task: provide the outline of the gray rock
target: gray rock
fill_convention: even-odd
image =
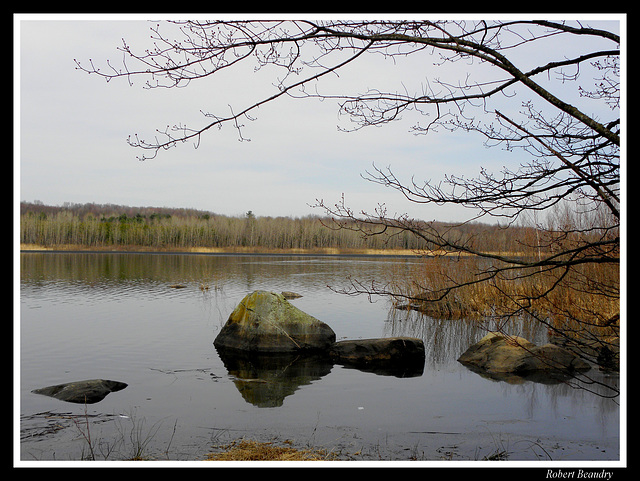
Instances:
[[[291,291],[282,291],[281,293],[287,300],[301,298],[299,297],[303,297],[302,295]]]
[[[389,338],[383,338],[348,340],[340,341],[333,344],[330,349],[330,354],[334,361],[341,364],[363,370],[402,377],[407,377],[421,375],[424,369],[425,355],[424,343],[421,339],[406,337],[393,337]]]
[[[50,386],[34,390],[31,392],[38,394],[49,396],[67,402],[87,404],[92,404],[100,401],[106,397],[109,393],[119,391],[127,387],[126,383],[115,381],[98,379],[79,381]]]

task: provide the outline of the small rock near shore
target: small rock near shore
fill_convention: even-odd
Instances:
[[[50,386],[34,390],[31,392],[38,394],[49,396],[67,402],[87,404],[92,404],[100,401],[106,397],[109,393],[119,391],[127,387],[126,383],[117,381],[98,379],[79,381]]]

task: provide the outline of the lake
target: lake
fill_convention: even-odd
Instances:
[[[122,460],[138,449],[156,459],[187,461],[202,459],[214,448],[240,438],[262,441],[288,442],[297,447],[315,447],[338,453],[341,459],[361,461],[472,461],[500,457],[513,461],[620,460],[620,403],[565,384],[495,381],[476,374],[456,361],[463,351],[486,334],[485,327],[471,321],[435,320],[413,312],[394,309],[388,299],[336,293],[353,278],[365,283],[401,274],[418,259],[377,257],[22,252],[20,258],[19,363],[20,459],[24,461],[76,460],[92,455],[97,460]],[[328,364],[297,369],[278,368],[286,380],[280,384],[262,379],[241,379],[231,373],[212,342],[241,298],[254,290],[293,291],[303,296],[289,302],[334,328],[338,340],[398,336],[420,337],[426,345],[425,370],[411,377],[399,377]],[[31,392],[40,387],[98,377],[128,383],[127,387],[91,405],[72,404]],[[545,332],[523,324],[512,328],[534,342],[544,341]],[[606,383],[618,383],[618,378],[592,369],[591,375]]]

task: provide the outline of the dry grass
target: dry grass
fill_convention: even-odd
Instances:
[[[260,442],[244,440],[240,440],[221,447],[222,452],[210,453],[205,460],[209,461],[320,461],[335,460],[335,456],[331,453],[326,452],[322,450],[308,449],[299,449],[289,446],[274,445],[272,442]]]
[[[574,269],[569,275],[559,269],[540,272],[532,269],[510,270],[490,278],[487,273],[492,269],[487,265],[481,266],[477,258],[450,259],[441,257],[428,259],[414,266],[412,271],[392,279],[392,290],[400,295],[398,303],[403,303],[402,296],[414,299],[412,307],[434,317],[450,319],[463,318],[483,318],[501,313],[515,312],[524,307],[545,317],[560,322],[569,319],[580,319],[594,326],[601,326],[619,311],[619,271],[617,266],[590,265]],[[458,286],[441,299],[438,298],[454,286]],[[483,278],[489,278],[486,282],[475,282]]]
[[[457,319],[477,320],[529,318],[544,325],[555,342],[579,346],[582,354],[611,369],[617,369],[617,353],[619,349],[619,314],[620,310],[619,287],[619,267],[614,264],[588,264],[576,267],[567,272],[563,269],[519,269],[504,271],[485,282],[473,283],[477,279],[485,277],[491,266],[479,264],[479,259],[467,258],[454,259],[446,258],[432,258],[415,265],[412,272],[396,275],[391,288],[397,294],[396,307],[416,310],[433,318],[450,320]],[[444,296],[440,298],[451,286],[458,286]],[[605,354],[614,358],[599,359]]]

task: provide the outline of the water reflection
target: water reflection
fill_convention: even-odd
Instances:
[[[291,353],[287,354],[257,354],[225,349],[216,349],[235,385],[245,401],[258,407],[277,407],[282,406],[284,399],[303,386],[318,380],[327,375],[333,367],[333,363],[327,356],[317,355],[307,355]]]
[[[424,372],[424,361],[420,362],[399,364],[387,363],[370,364],[356,363],[345,361],[342,366],[349,369],[356,369],[362,372],[366,372],[384,376],[391,376],[399,378],[409,378],[422,376]]]
[[[474,458],[479,431],[514,437],[531,436],[556,440],[564,448],[575,442],[604,443],[611,447],[606,453],[595,449],[586,454],[615,459],[618,451],[619,411],[616,402],[564,383],[551,385],[525,381],[514,384],[477,375],[458,363],[457,358],[493,326],[465,320],[450,321],[433,319],[413,311],[396,311],[385,299],[343,296],[327,288],[348,285],[348,276],[364,281],[385,279],[392,267],[401,275],[411,260],[151,254],[21,253],[20,317],[21,411],[26,415],[48,411],[52,399],[30,393],[32,389],[75,379],[105,378],[126,381],[130,387],[115,396],[108,396],[95,408],[108,412],[122,412],[135,405],[150,423],[170,415],[179,419],[187,438],[198,435],[204,425],[305,439],[311,429],[319,440],[333,440],[337,429],[356,434],[363,444],[378,447],[389,441],[427,452],[439,446],[432,435],[421,436],[409,433],[438,431],[466,433],[469,460]],[[371,375],[324,359],[297,357],[263,359],[255,356],[230,356],[215,351],[213,340],[235,306],[249,292],[259,289],[298,292],[305,296],[292,302],[299,308],[330,325],[339,339],[415,336],[424,342],[426,360],[416,378]],[[508,331],[539,344],[546,334],[532,323],[513,324]],[[53,439],[50,451],[59,457],[62,447]],[[23,444],[35,449],[41,440],[33,439]],[[615,376],[597,382],[617,385]],[[172,284],[186,284],[186,289],[169,289]],[[202,284],[210,287],[205,293],[199,289]],[[271,410],[260,409],[267,406],[282,407]],[[211,376],[193,375],[205,371]]]
[[[475,373],[485,379],[517,385],[532,382],[549,385],[553,385],[562,383],[566,383],[577,378],[571,374],[559,372],[533,372],[521,375],[510,372],[491,372],[484,370],[472,365],[464,365],[470,371]]]
[[[53,298],[42,300],[49,302],[79,302],[82,294],[87,294],[87,298],[107,298],[114,295],[120,303],[127,297],[157,299],[160,293],[163,299],[180,298],[206,285],[208,295],[202,298],[211,301],[222,325],[234,306],[233,294],[244,295],[252,290],[266,287],[275,291],[295,289],[305,291],[305,305],[324,310],[318,289],[336,285],[350,275],[362,280],[383,279],[390,266],[388,259],[370,260],[334,258],[321,258],[286,256],[196,255],[132,253],[26,253],[20,255],[22,290],[27,297],[36,298],[42,293],[51,292]],[[505,329],[511,334],[524,337],[537,344],[547,342],[546,331],[540,324],[513,319],[508,326],[463,319],[454,321],[431,318],[416,311],[395,309],[390,307],[378,337],[415,337],[424,341],[427,364],[412,368],[411,372],[372,370],[376,373],[401,377],[422,375],[424,369],[430,370],[454,363],[461,354],[490,330]],[[481,372],[476,373],[488,379],[516,383],[528,381],[547,382],[543,379],[510,376],[498,378]],[[412,264],[410,260],[392,260],[393,268],[397,273]],[[334,321],[320,311],[315,315],[336,328]],[[184,285],[192,289],[169,289],[174,284]],[[365,317],[362,312],[349,313],[351,317]],[[269,363],[261,372],[266,373],[272,368]],[[320,365],[314,371],[325,372],[325,367]],[[314,360],[306,359],[305,364],[311,364]]]
[[[395,365],[389,362],[369,363],[352,363],[345,360],[335,360],[326,353],[257,353],[217,347],[216,349],[235,385],[245,401],[258,407],[278,407],[282,405],[285,398],[295,393],[301,386],[310,384],[319,380],[330,373],[335,364],[343,365],[344,367],[383,376],[391,376],[402,378],[422,376],[424,369],[424,361]]]
[[[363,279],[383,278],[389,263],[385,260],[362,261],[352,260],[345,264],[344,259],[328,257],[320,258],[289,256],[213,255],[148,253],[71,253],[20,253],[21,284],[23,288],[42,287],[55,283],[57,287],[68,288],[72,291],[79,289],[90,289],[116,287],[121,288],[128,283],[139,284],[144,282],[149,287],[166,287],[173,284],[181,284],[190,287],[206,286],[211,290],[222,289],[247,293],[267,286],[276,292],[307,288],[313,290],[326,289],[327,285],[338,286],[350,275]],[[394,261],[403,264],[402,259]]]

